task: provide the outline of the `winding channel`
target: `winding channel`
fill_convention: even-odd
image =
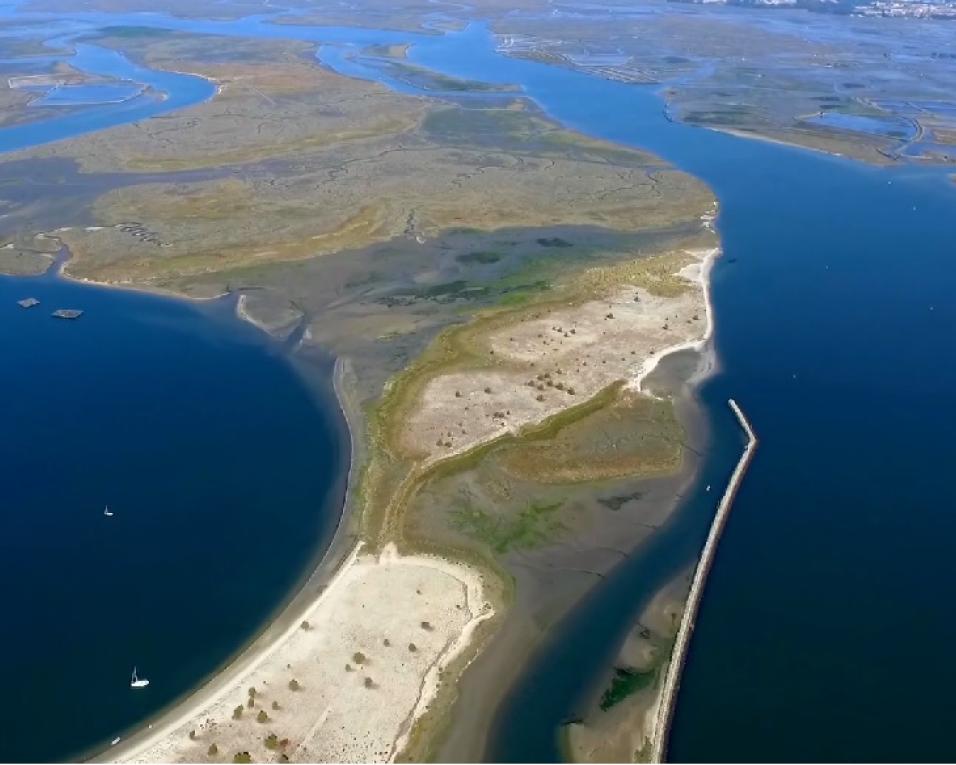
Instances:
[[[954,185],[945,170],[929,167],[871,168],[852,161],[669,122],[656,91],[498,54],[485,25],[439,36],[370,30],[270,25],[262,16],[229,22],[187,21],[154,15],[74,14],[85,28],[124,23],[219,34],[282,37],[316,41],[324,62],[354,76],[371,77],[397,88],[384,73],[348,55],[366,44],[412,42],[411,61],[454,77],[521,85],[529,97],[562,124],[595,136],[649,150],[708,183],[720,201],[718,228],[725,253],[711,275],[720,370],[699,389],[713,444],[693,488],[664,528],[614,571],[559,625],[517,678],[496,719],[486,758],[507,761],[558,760],[557,728],[580,713],[633,618],[660,587],[700,553],[717,500],[702,487],[725,482],[740,451],[740,436],[724,402],[732,396],[742,404],[761,436],[761,449],[739,494],[709,580],[684,675],[669,750],[675,760],[938,760],[949,751],[946,693],[956,677],[956,612],[939,606],[956,587],[956,569],[950,565],[956,529],[948,471],[956,455],[956,356],[953,352],[956,306]],[[179,80],[164,82],[178,108],[209,96]],[[934,666],[932,674],[910,671],[915,655]],[[120,122],[144,117],[113,108],[110,112]]]

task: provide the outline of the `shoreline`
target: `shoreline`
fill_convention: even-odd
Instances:
[[[348,437],[350,454],[338,522],[325,549],[317,558],[315,564],[304,571],[297,588],[287,594],[288,601],[279,605],[274,616],[263,623],[258,634],[225,663],[192,688],[188,693],[159,710],[154,722],[142,721],[130,735],[115,745],[107,743],[91,748],[76,759],[86,762],[112,762],[129,759],[189,718],[191,710],[206,704],[227,692],[229,683],[252,672],[265,658],[270,650],[296,629],[302,616],[314,606],[334,579],[359,552],[360,545],[354,541],[350,503],[353,488],[356,445],[348,406],[342,394],[342,378],[346,372],[347,362],[336,358],[331,379],[331,387],[339,406],[344,426],[342,435]]]
[[[285,596],[272,617],[263,622],[258,633],[222,665],[196,684],[184,695],[159,710],[152,723],[145,719],[128,733],[120,732],[122,740],[115,745],[105,742],[79,753],[75,759],[86,762],[111,762],[132,757],[188,717],[190,710],[208,703],[228,691],[228,683],[249,673],[263,660],[270,650],[298,627],[298,622],[305,613],[314,607],[324,592],[360,551],[361,544],[356,542],[351,504],[358,444],[354,436],[353,420],[355,416],[344,394],[344,377],[348,371],[348,361],[336,357],[329,382],[341,416],[341,434],[348,442],[348,468],[345,475],[337,523],[325,548],[316,558],[315,563],[301,572],[298,585]],[[222,299],[231,292],[209,299],[153,292],[143,287],[132,291],[191,302],[208,302]],[[123,290],[124,286],[74,279],[57,272],[53,278],[62,278],[88,286]],[[239,322],[248,323],[263,333],[270,342],[281,342],[278,338],[254,322],[236,313],[235,317]],[[303,376],[290,353],[288,361],[298,375]],[[303,380],[304,384],[314,391],[314,386]]]
[[[481,665],[482,672],[478,675],[463,674],[456,688],[459,702],[468,704],[470,712],[467,720],[456,714],[435,747],[441,761],[468,761],[487,756],[490,736],[496,725],[498,713],[520,680],[523,664],[531,660],[548,638],[548,631],[566,619],[593,592],[591,587],[550,615],[546,628],[527,619],[507,621],[494,633],[491,643],[471,660]],[[700,409],[697,394],[701,384],[717,371],[717,360],[713,342],[715,323],[711,292],[711,274],[716,261],[723,253],[720,245],[695,252],[705,254],[699,262],[691,264],[678,272],[700,287],[703,296],[706,322],[704,333],[699,339],[667,347],[653,357],[653,363],[642,368],[639,376],[625,383],[643,395],[654,396],[643,388],[643,383],[673,354],[688,350],[695,352],[698,356],[693,375],[681,381],[672,399],[678,419],[699,438],[708,437],[709,427]],[[685,492],[693,485],[702,463],[695,452],[686,456],[681,467],[671,476],[646,479],[652,484],[656,481],[667,481],[674,489],[660,502],[667,505],[667,518],[679,510]],[[499,675],[514,666],[517,656],[519,668],[503,684]],[[704,222],[707,229],[713,231],[712,221],[717,215],[716,209]],[[698,272],[692,279],[685,272],[687,268],[698,268]],[[635,551],[644,543],[640,541]]]
[[[348,432],[351,449],[345,497],[338,524],[328,548],[290,602],[279,610],[277,617],[266,623],[264,630],[233,659],[207,678],[199,687],[161,712],[158,719],[120,743],[95,750],[92,761],[161,761],[198,759],[178,749],[179,733],[190,725],[200,729],[210,721],[209,711],[247,683],[254,683],[256,673],[272,660],[284,662],[295,652],[289,644],[302,632],[304,623],[310,624],[306,632],[323,630],[323,622],[334,623],[334,614],[324,614],[313,621],[306,619],[326,607],[331,608],[344,592],[349,600],[362,600],[362,575],[373,570],[388,582],[405,570],[424,569],[429,585],[439,576],[450,577],[464,594],[469,619],[443,643],[424,671],[414,676],[416,697],[412,705],[395,704],[395,709],[411,711],[402,719],[384,760],[393,761],[409,743],[417,721],[427,713],[440,692],[445,671],[469,651],[482,624],[498,613],[486,596],[483,571],[466,563],[427,553],[400,554],[392,542],[379,554],[368,555],[365,542],[356,541],[355,524],[359,520],[351,508],[360,443],[353,437],[353,421],[356,414],[345,391],[348,361],[338,358],[332,375],[333,387]],[[313,734],[326,722],[331,706],[316,720],[316,714],[305,715]],[[387,585],[367,586],[364,595],[387,592]],[[334,692],[343,690],[331,681],[323,685]],[[363,759],[362,753],[350,752],[344,759]],[[305,753],[305,740],[298,745]],[[403,609],[412,615],[413,608]]]
[[[636,391],[645,395],[651,395],[643,387],[646,378],[650,376],[664,358],[684,350],[692,350],[701,354],[702,368],[687,383],[695,386],[704,380],[715,368],[712,363],[708,364],[703,352],[714,335],[714,315],[711,294],[710,278],[712,269],[716,260],[722,253],[721,246],[704,249],[691,252],[704,254],[701,260],[682,269],[678,273],[687,280],[698,284],[703,295],[706,321],[703,335],[698,339],[669,346],[645,360],[638,375],[629,383]],[[698,272],[691,275],[694,270]]]
[[[338,525],[327,550],[292,599],[264,629],[237,657],[207,679],[197,690],[170,706],[151,726],[118,745],[99,751],[96,760],[134,760],[149,750],[172,740],[175,732],[233,692],[282,649],[298,632],[300,619],[314,612],[335,597],[359,568],[370,565],[395,566],[416,565],[450,574],[469,592],[469,600],[482,599],[481,571],[466,563],[422,554],[400,555],[392,544],[370,564],[362,542],[354,543],[353,523],[357,520],[351,506],[358,446],[353,431],[355,413],[351,411],[344,388],[347,362],[337,358],[333,373],[333,390],[345,422],[350,444],[350,461],[346,479],[347,487]],[[496,614],[496,610],[486,600],[458,633],[435,657],[419,680],[417,698],[392,744],[387,760],[392,761],[408,743],[415,722],[425,714],[440,688],[444,668],[468,652],[473,643],[473,635],[482,623]],[[710,298],[709,279],[713,263],[721,252],[719,247],[693,252],[701,259],[678,272],[701,290],[706,316],[705,330],[701,337],[669,347],[656,354],[652,366],[642,369],[639,379],[643,381],[664,358],[681,350],[691,349],[700,352],[712,338],[714,325]],[[699,363],[695,379],[702,379],[713,365]],[[680,470],[673,479],[682,483],[694,477]],[[237,303],[236,318],[249,321],[241,310],[241,294]],[[504,696],[496,696],[492,711]],[[478,657],[479,653],[469,658],[469,665]],[[249,322],[264,331],[256,322]],[[352,544],[343,549],[347,540]]]
[[[336,525],[322,551],[299,575],[298,584],[283,596],[272,615],[260,624],[257,633],[219,667],[196,683],[183,695],[157,710],[152,722],[147,717],[134,727],[117,732],[121,740],[114,744],[105,740],[74,753],[71,758],[83,762],[112,762],[121,757],[132,757],[188,716],[187,710],[207,703],[228,690],[226,686],[230,680],[248,674],[264,659],[270,649],[297,627],[297,620],[317,603],[324,591],[360,550],[360,544],[356,544],[350,500],[354,486],[356,456],[359,445],[354,436],[353,420],[356,416],[345,395],[343,377],[347,374],[348,360],[335,358],[325,385],[316,385],[316,375],[303,372],[294,355],[288,352],[286,361],[311,394],[334,398],[341,417],[339,432],[343,444],[348,443],[348,470],[337,482],[343,482]],[[50,263],[43,272],[36,274],[0,274],[7,278],[21,280],[59,280],[86,288],[124,291],[194,305],[212,305],[234,296],[236,304],[228,315],[240,325],[249,324],[268,341],[282,347],[282,339],[241,310],[242,293],[226,292],[208,297],[197,297],[159,288],[96,281],[72,275],[65,269],[73,255],[70,249],[57,235],[63,228],[39,235],[59,243],[58,252],[49,254]]]
[[[716,555],[717,547],[730,513],[734,499],[753,458],[758,443],[758,439],[744,413],[734,399],[729,399],[728,403],[747,437],[747,444],[737,464],[721,500],[697,564],[689,593],[660,695],[653,726],[651,762],[663,762],[666,755],[667,741],[675,710],[681,675],[684,667],[696,618],[706,585],[706,581]]]
[[[746,140],[754,140],[787,148],[807,151],[837,158],[845,158],[844,154],[837,152],[815,147],[805,145],[795,142],[769,136],[760,133],[734,128],[729,128],[709,126],[700,126],[704,129],[728,135]]]
[[[206,296],[189,295],[182,292],[157,286],[146,286],[129,283],[102,281],[74,275],[68,271],[68,266],[74,258],[72,251],[56,233],[73,228],[63,227],[50,232],[42,233],[37,236],[57,242],[60,248],[54,253],[36,253],[50,259],[45,270],[38,273],[19,274],[0,271],[0,277],[25,280],[59,280],[79,286],[104,290],[113,290],[178,302],[202,308],[233,300],[235,304],[231,312],[232,316],[244,324],[249,324],[261,333],[267,341],[282,345],[284,337],[277,333],[290,325],[271,328],[253,317],[245,307],[248,290],[241,288]],[[339,390],[335,390],[336,398],[340,409],[345,417],[345,407]],[[333,372],[331,387],[335,388],[335,372]],[[340,360],[335,358],[336,370]],[[352,430],[349,424],[349,435],[351,440]]]
[[[431,555],[400,555],[393,544],[387,545],[380,555],[367,556],[364,543],[360,542],[352,546],[347,556],[329,569],[323,579],[328,584],[320,584],[316,581],[319,570],[315,570],[305,586],[310,590],[316,585],[319,589],[317,594],[302,591],[295,597],[310,596],[305,602],[291,603],[267,629],[271,630],[279,621],[283,622],[283,631],[260,646],[264,634],[251,644],[236,661],[218,673],[201,689],[178,703],[163,715],[164,719],[122,744],[106,749],[111,756],[96,758],[100,762],[158,761],[154,756],[140,760],[150,749],[169,741],[174,733],[196,719],[197,714],[224,701],[226,696],[247,683],[264,664],[280,655],[282,660],[288,658],[283,650],[291,639],[303,632],[300,619],[313,613],[343,592],[367,569],[391,567],[387,575],[392,578],[400,568],[420,567],[451,574],[466,592],[466,601],[478,600],[477,606],[457,638],[446,642],[428,667],[418,686],[416,704],[402,724],[388,754],[387,761],[393,761],[406,745],[415,722],[427,709],[437,693],[444,669],[468,649],[475,629],[496,613],[484,599],[481,575],[466,568],[465,576],[460,576],[463,566]],[[326,558],[319,565],[319,569],[332,563]],[[317,622],[308,631],[321,629],[321,623]],[[327,709],[317,724],[322,725],[328,713]]]
[[[857,162],[867,166],[882,168],[899,166],[903,163],[900,158],[891,156],[878,147],[871,147],[877,156],[882,157],[884,161],[878,161],[872,158],[868,159],[822,147],[810,145],[745,130],[701,125],[702,129],[725,134],[744,140],[751,140],[774,145],[787,149],[808,152],[815,155],[843,161]]]

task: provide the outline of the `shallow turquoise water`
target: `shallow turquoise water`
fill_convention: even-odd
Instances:
[[[487,756],[505,760],[547,760],[557,758],[556,731],[561,722],[577,715],[628,625],[657,587],[697,556],[717,499],[699,487],[725,481],[742,445],[724,401],[731,395],[742,404],[761,437],[761,448],[740,492],[708,586],[680,696],[670,748],[676,760],[947,759],[946,694],[956,677],[950,645],[956,636],[956,616],[944,605],[956,582],[950,562],[956,534],[946,473],[956,454],[956,367],[951,340],[956,321],[952,244],[956,239],[955,190],[945,173],[932,169],[882,169],[668,122],[653,90],[496,55],[485,27],[441,37],[369,30],[274,27],[255,17],[238,22],[186,22],[172,18],[76,15],[77,24],[144,23],[216,33],[295,37],[324,43],[323,60],[357,76],[384,78],[375,67],[349,57],[358,44],[413,41],[412,61],[454,75],[490,82],[519,83],[536,102],[562,123],[608,139],[647,148],[708,182],[720,200],[719,228],[726,253],[712,275],[721,371],[700,391],[713,429],[713,446],[697,486],[667,526],[607,579],[552,635],[520,677],[499,714]],[[97,720],[143,717],[152,701],[139,708],[96,712]],[[930,673],[913,671],[914,656],[933,666]],[[59,730],[59,720],[47,713],[43,730]],[[52,651],[37,654],[38,665],[51,666]]]

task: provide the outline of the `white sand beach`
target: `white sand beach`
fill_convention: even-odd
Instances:
[[[475,626],[493,614],[478,573],[467,567],[427,555],[401,556],[391,545],[379,557],[354,550],[330,584],[306,612],[302,622],[293,625],[216,692],[195,702],[186,701],[147,737],[117,754],[117,762],[189,762],[230,761],[246,752],[252,761],[335,762],[391,761],[402,750],[414,720],[427,711],[440,681],[441,672],[468,644]]]

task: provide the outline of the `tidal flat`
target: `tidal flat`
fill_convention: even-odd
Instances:
[[[715,203],[704,185],[652,156],[562,128],[515,89],[426,73],[406,63],[401,45],[368,50],[420,94],[400,93],[320,67],[310,41],[169,31],[156,35],[119,23],[85,35],[83,43],[123,52],[149,68],[187,71],[215,83],[216,97],[186,109],[10,154],[0,173],[29,165],[44,193],[6,187],[5,244],[33,259],[61,244],[71,256],[63,272],[70,279],[197,298],[234,295],[238,314],[273,335],[303,361],[319,348],[338,357],[339,394],[353,437],[352,480],[343,521],[323,574],[275,625],[202,689],[107,756],[130,761],[211,761],[279,756],[292,760],[422,758],[451,736],[457,680],[504,624],[530,616],[519,602],[555,577],[565,581],[545,610],[560,614],[662,522],[690,465],[670,402],[643,394],[639,380],[671,347],[701,344],[709,331],[705,268],[716,253],[716,238],[707,225]],[[54,191],[58,173],[76,179],[69,196]],[[523,636],[528,651],[542,633]]]

